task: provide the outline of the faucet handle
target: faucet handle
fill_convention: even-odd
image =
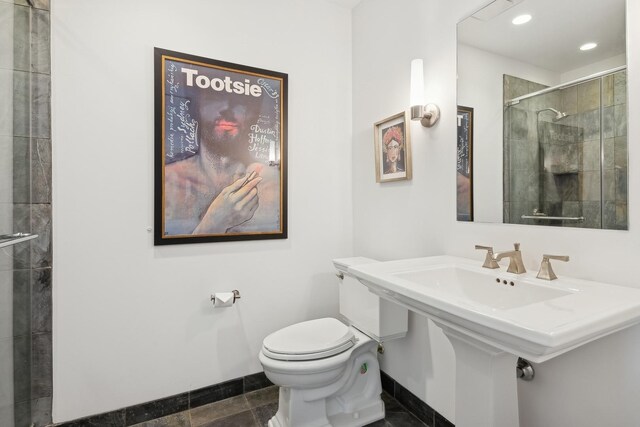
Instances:
[[[565,262],[567,262],[570,260],[569,256],[563,255],[564,256],[556,255],[552,255],[544,254],[543,257],[543,262],[546,258],[547,261],[553,259],[553,260],[557,260]]]
[[[550,261],[551,259],[566,262],[568,262],[570,258],[567,256],[552,255],[544,254],[541,264],[540,269],[536,277],[541,279],[548,280],[553,280],[557,279],[557,276],[553,270]]]
[[[493,253],[493,247],[489,246],[475,245],[475,249],[486,250],[487,252],[485,259],[485,260],[482,267],[487,268],[494,269],[499,268],[499,265],[495,259]]]

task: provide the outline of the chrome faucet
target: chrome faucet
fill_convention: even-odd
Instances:
[[[514,243],[514,250],[499,252],[495,253],[494,257],[495,261],[499,261],[505,257],[509,257],[510,259],[509,265],[507,271],[508,272],[517,274],[521,274],[526,272],[522,259],[520,248],[520,243]]]
[[[499,268],[499,266],[496,260],[494,259],[493,254],[493,248],[489,246],[475,245],[475,249],[486,250],[487,250],[485,260],[482,267],[491,269],[495,269]]]
[[[569,261],[569,256],[563,256],[549,255],[545,254],[541,263],[540,269],[537,275],[537,278],[542,279],[549,280],[553,280],[557,279],[557,276],[553,270],[550,261],[552,259],[567,262]]]

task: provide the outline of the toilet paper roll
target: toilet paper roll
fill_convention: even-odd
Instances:
[[[220,293],[215,293],[214,298],[214,307],[229,307],[233,305],[234,301],[234,293],[232,292],[218,292]]]

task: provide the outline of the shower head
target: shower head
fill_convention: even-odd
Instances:
[[[555,113],[555,117],[553,119],[554,122],[559,120],[567,116],[567,114],[566,112],[562,112],[553,108],[549,107],[537,111],[538,114],[545,111],[553,111],[551,112]]]

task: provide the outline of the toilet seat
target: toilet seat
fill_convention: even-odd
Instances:
[[[287,361],[307,361],[327,358],[346,351],[355,345],[356,341],[355,335],[350,328],[334,318],[321,318],[292,325],[275,332],[266,337],[263,342],[262,354],[272,359]]]

